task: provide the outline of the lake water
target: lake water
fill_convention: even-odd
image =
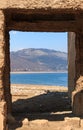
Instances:
[[[11,73],[11,84],[29,84],[44,85],[59,86],[63,86],[67,87],[68,85],[68,73]]]

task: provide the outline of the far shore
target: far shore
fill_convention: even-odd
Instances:
[[[68,91],[68,88],[63,86],[53,86],[49,85],[51,86],[43,85],[38,85],[32,84],[34,85],[28,84],[11,84],[11,89],[13,93],[15,91],[16,94],[16,91],[19,93],[21,90],[23,94],[24,91],[24,94],[29,92],[25,90],[29,90],[30,92],[30,89],[33,94],[33,90],[35,92],[36,91],[40,91],[41,93],[42,90],[46,91],[44,90],[48,91],[47,90],[53,91],[51,90],[59,92],[66,91]],[[19,94],[17,94],[17,95],[18,95]]]
[[[9,72],[12,74],[21,74],[26,73],[24,74],[29,73],[69,73],[66,71],[17,71],[15,72]]]

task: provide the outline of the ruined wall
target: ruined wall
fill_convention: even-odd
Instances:
[[[5,46],[4,43],[5,45],[5,35],[4,37],[5,32],[4,34],[5,28],[5,20],[4,15],[2,11],[0,11],[0,102],[3,98],[4,100],[4,87],[3,89],[4,83],[3,79],[4,75],[4,71],[5,61],[5,48],[4,50]]]
[[[75,33],[73,32],[69,32],[68,35],[68,89],[69,95],[71,98],[72,92],[73,90],[74,92],[75,86],[75,59],[76,55],[75,48],[75,39],[76,41]]]
[[[5,89],[4,91],[5,85],[5,81],[4,77],[5,73],[4,74],[5,70],[5,63],[6,65],[5,60],[6,56],[5,58],[6,54],[5,56],[5,46],[6,48],[5,43],[5,17],[3,11],[0,10],[0,121],[1,121],[0,125],[0,129],[2,130],[6,130],[6,125],[7,127],[6,123],[7,111],[6,105],[7,105],[5,101],[5,94],[4,93]]]
[[[72,109],[74,114],[78,116],[82,116],[83,114],[83,34],[81,32],[75,33],[71,32],[73,33],[69,33],[68,38],[68,73],[69,71],[68,76],[68,84],[69,96],[72,97]],[[79,19],[80,24],[81,26],[81,23]]]
[[[1,122],[0,130],[6,130],[6,114],[7,114],[11,112],[11,104],[10,83],[10,69],[9,48],[9,31],[13,29],[14,30],[29,31],[56,32],[56,31],[61,32],[66,32],[64,31],[71,32],[75,32],[76,36],[75,37],[73,33],[69,33],[69,90],[70,96],[73,90],[72,98],[73,112],[77,115],[83,115],[83,0],[19,0],[19,2],[16,1],[18,0],[0,0],[0,117],[2,124]],[[6,104],[7,106],[7,112],[6,109]],[[76,57],[75,55],[76,52]]]
[[[4,12],[0,10],[0,88],[1,86],[0,93],[0,100],[4,100],[7,101],[8,105],[9,103],[8,108],[7,110],[10,111],[10,106],[11,102],[10,104],[11,100],[10,89],[10,62],[9,51],[10,53],[9,46],[9,32],[7,32],[6,27],[6,22]]]
[[[75,45],[76,51],[75,66],[75,74],[76,72],[75,81],[75,89],[72,94],[72,101],[73,113],[78,116],[83,116],[83,34],[81,33],[76,33],[76,38]]]

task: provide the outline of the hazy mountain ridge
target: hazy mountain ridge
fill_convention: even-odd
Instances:
[[[15,52],[11,52],[11,71],[66,71],[67,69],[67,53],[54,50],[50,49],[40,49],[42,48],[38,49],[30,48],[29,49],[25,49],[19,50]]]

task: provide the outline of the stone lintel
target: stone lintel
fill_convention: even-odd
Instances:
[[[33,9],[63,9],[78,10],[83,10],[83,1],[81,0],[71,0],[73,1],[69,0],[19,0],[19,2],[16,1],[18,0],[3,0],[5,1],[1,0],[0,3],[0,7],[1,9],[14,8],[18,8]]]
[[[39,21],[31,23],[32,22],[18,22],[20,23],[13,21],[7,26],[8,31],[9,30],[13,30],[24,31],[39,32],[41,31],[42,32],[63,32],[72,31],[76,31],[75,22],[71,22],[67,23],[66,21],[58,22],[60,21],[55,22],[57,21]]]

